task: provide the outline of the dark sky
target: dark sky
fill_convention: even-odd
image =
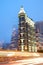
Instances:
[[[22,4],[28,16],[34,20],[35,22],[38,21],[42,21],[43,19],[43,0],[0,0],[0,41],[10,42],[12,31],[13,25],[16,29],[18,26],[18,13],[20,9],[20,8]]]

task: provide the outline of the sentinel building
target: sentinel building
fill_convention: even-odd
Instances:
[[[23,7],[22,6],[18,14],[19,22],[19,26],[17,27],[19,27],[18,40],[18,50],[23,51],[36,52],[37,52],[36,42],[35,39],[36,39],[35,34],[35,28],[34,24],[35,24],[33,20],[27,16],[26,12],[25,12]]]

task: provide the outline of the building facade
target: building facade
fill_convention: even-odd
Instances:
[[[9,49],[13,50],[17,50],[17,45],[18,47],[17,43],[18,45],[18,30],[17,29],[13,27],[11,38],[11,42],[9,46]]]
[[[19,26],[17,27],[19,27],[18,40],[18,50],[23,51],[36,52],[37,52],[37,50],[35,38],[36,38],[35,35],[35,28],[34,24],[35,24],[33,20],[27,16],[27,14],[25,12],[23,7],[21,7],[21,8],[18,15],[19,19]]]
[[[36,38],[37,46],[38,50],[43,50],[43,21],[40,21],[35,23],[36,31]]]

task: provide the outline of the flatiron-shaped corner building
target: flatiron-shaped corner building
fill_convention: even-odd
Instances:
[[[19,24],[18,29],[19,27],[18,40],[18,50],[23,51],[36,52],[37,52],[36,44],[35,37],[35,28],[34,24],[35,24],[32,19],[27,16],[25,12],[23,7],[22,6],[18,15],[19,19]]]

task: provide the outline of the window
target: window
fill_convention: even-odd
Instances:
[[[22,17],[22,21],[25,21],[25,19],[26,18]]]
[[[25,17],[23,16],[19,18],[19,21],[25,21]]]
[[[21,21],[21,17],[20,16],[19,21]]]

